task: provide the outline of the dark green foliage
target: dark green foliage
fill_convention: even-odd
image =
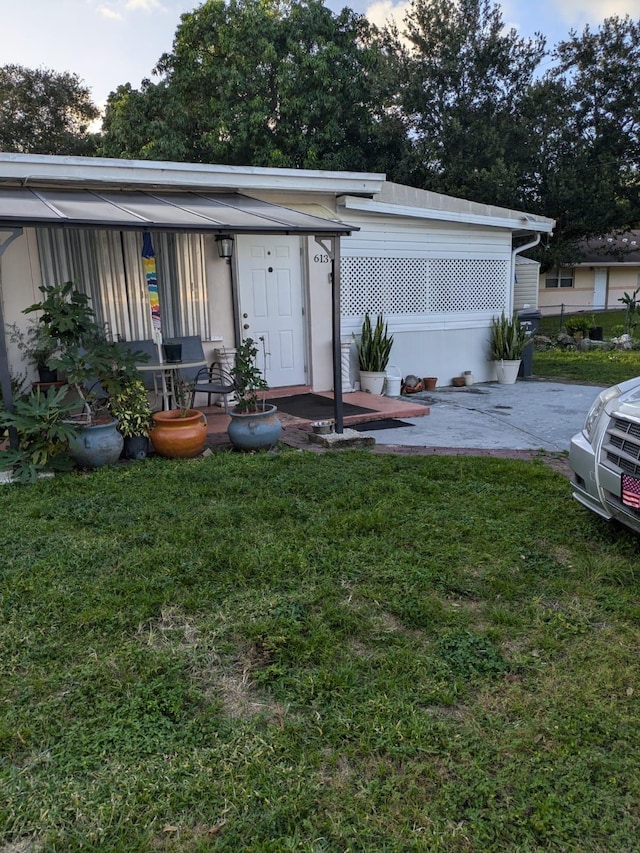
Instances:
[[[157,84],[145,81],[140,91],[123,86],[110,96],[105,119],[102,153],[117,156],[265,166],[361,170],[383,169],[404,147],[404,126],[391,107],[394,91],[389,65],[394,59],[383,50],[366,19],[346,8],[336,15],[317,0],[281,3],[256,0],[210,0],[183,17],[175,35],[173,50],[160,58],[156,70],[162,79]]]
[[[75,74],[53,71],[45,68],[31,69],[14,64],[0,67],[0,151],[7,152],[45,154],[90,155],[95,152],[95,139],[88,131],[90,123],[99,116],[99,111],[90,99],[90,91]]]
[[[65,399],[67,386],[59,389],[51,388],[44,394],[39,388],[27,395],[14,400],[14,411],[10,413],[0,409],[0,431],[10,427],[15,428],[18,438],[18,444],[16,448],[9,447],[0,451],[0,469],[11,471],[15,480],[21,483],[34,483],[41,472],[71,470],[72,464],[66,453],[70,439],[75,435],[75,429],[66,421],[77,404]]]
[[[495,360],[516,360],[521,359],[525,348],[533,343],[532,339],[527,336],[525,328],[521,324],[516,311],[509,319],[503,311],[500,317],[492,319],[490,343],[490,359]]]

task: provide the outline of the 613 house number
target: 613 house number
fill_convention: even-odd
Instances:
[[[326,254],[321,253],[314,255],[314,263],[326,264],[330,262],[330,257]]]

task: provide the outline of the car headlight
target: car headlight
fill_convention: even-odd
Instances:
[[[583,431],[588,441],[591,443],[594,429],[607,403],[611,400],[619,396],[621,392],[618,386],[614,386],[601,392],[596,399],[590,409],[587,415],[584,426]]]

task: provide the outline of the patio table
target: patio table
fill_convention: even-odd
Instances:
[[[175,398],[175,387],[176,383],[180,378],[180,371],[183,369],[197,368],[206,366],[207,362],[205,358],[197,360],[174,362],[147,362],[136,365],[138,370],[144,372],[154,371],[160,375],[161,379],[163,406],[163,410],[168,410],[172,408],[172,402]]]

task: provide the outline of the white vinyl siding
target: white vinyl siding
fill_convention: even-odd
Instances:
[[[344,319],[360,317],[367,311],[373,314],[381,312],[393,323],[420,323],[446,316],[475,315],[479,319],[498,313],[509,306],[510,292],[511,234],[472,226],[465,228],[439,223],[428,223],[402,218],[355,216],[349,211],[348,221],[361,229],[342,241],[341,292],[341,308]]]

